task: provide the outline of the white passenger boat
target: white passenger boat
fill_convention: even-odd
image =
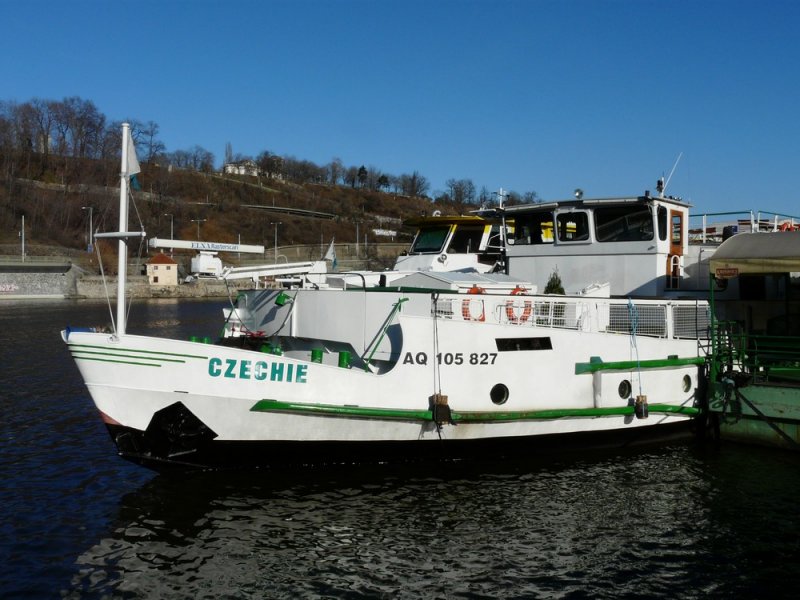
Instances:
[[[580,200],[509,208],[505,216],[514,218],[514,242],[506,245],[508,273],[472,270],[408,270],[370,285],[362,274],[350,280],[339,274],[309,276],[307,285],[291,289],[257,289],[241,293],[228,316],[223,337],[214,344],[132,335],[125,332],[124,290],[113,333],[68,329],[62,335],[122,457],[156,468],[307,464],[440,457],[526,455],[542,444],[585,443],[619,446],[682,429],[698,412],[703,340],[707,329],[708,305],[703,299],[680,299],[687,231],[687,205],[671,198],[645,196],[597,201]],[[459,246],[450,246],[457,222],[427,248],[431,256],[458,254]],[[556,272],[563,279],[567,295],[539,293]],[[129,169],[123,140],[123,173],[120,198],[126,201]],[[492,234],[483,223],[472,239],[487,241]],[[121,209],[120,239],[128,235],[126,211]],[[468,243],[459,247],[467,254],[474,248]]]

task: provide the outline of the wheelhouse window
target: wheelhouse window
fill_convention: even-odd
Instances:
[[[459,225],[448,247],[447,252],[452,253],[466,253],[477,252],[480,248],[480,244],[483,236],[484,226],[479,226]]]
[[[658,224],[658,229],[659,239],[664,242],[667,238],[667,211],[666,207],[662,206],[658,206],[657,214]]]
[[[444,225],[420,230],[410,251],[412,253],[433,253],[442,251],[446,239],[450,230],[450,225]]]
[[[553,232],[553,216],[552,212],[547,211],[523,215],[515,218],[514,239],[516,244],[524,245],[529,244],[533,245],[553,243],[554,239]]]
[[[653,217],[650,205],[640,205],[638,206],[619,206],[599,207],[595,209],[595,234],[598,242],[644,241],[654,239]]]
[[[557,215],[558,231],[558,239],[562,242],[567,242],[584,241],[589,239],[589,226],[588,213],[581,211],[576,211],[567,213],[561,213]]]

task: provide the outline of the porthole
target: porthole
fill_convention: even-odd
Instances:
[[[683,376],[682,385],[683,392],[687,393],[690,391],[692,383],[691,377],[687,374]]]
[[[490,393],[490,397],[492,402],[497,405],[501,405],[505,403],[508,399],[509,395],[509,391],[506,385],[499,383],[491,387]]]
[[[632,388],[631,383],[627,380],[622,380],[618,387],[618,393],[621,399],[626,399],[630,398]]]

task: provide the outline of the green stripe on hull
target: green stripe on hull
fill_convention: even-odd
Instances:
[[[186,360],[158,357],[150,357],[127,354],[120,352],[95,352],[79,350],[74,350],[72,354],[74,358],[80,358],[91,359],[97,356],[120,358],[128,358],[142,360],[153,360],[151,361],[178,363],[185,364]]]
[[[88,360],[100,362],[123,364],[135,365],[140,366],[159,367],[163,366],[161,364],[151,363],[144,363],[131,361],[117,360],[112,359],[108,358],[103,358],[91,357],[85,356],[73,355],[74,360]]]
[[[107,346],[80,344],[68,344],[69,348],[74,351],[81,351],[79,349],[83,348],[95,350],[100,350],[113,353],[122,353],[120,352],[134,353],[156,357],[177,357],[182,358],[207,359],[208,356],[184,354],[180,353],[159,352],[129,348],[115,348]],[[140,358],[146,358],[144,355]]]
[[[398,409],[387,409],[368,407],[345,406],[322,404],[310,404],[294,403],[265,399],[256,403],[250,410],[254,412],[277,412],[294,414],[385,420],[419,421],[426,422],[433,421],[431,410]],[[575,409],[554,409],[535,411],[515,411],[451,412],[454,423],[479,423],[506,422],[547,419],[617,416],[634,415],[634,406],[620,407]],[[648,406],[650,413],[669,413],[694,416],[700,413],[698,408],[660,404],[652,404]]]
[[[656,359],[639,361],[632,360],[628,361],[604,362],[600,359],[596,357],[592,357],[588,363],[575,363],[575,374],[592,373],[605,370],[628,370],[651,369],[666,368],[691,365],[701,365],[705,363],[705,358],[701,357],[697,357]]]

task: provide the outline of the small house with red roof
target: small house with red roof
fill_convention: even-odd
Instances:
[[[152,258],[146,263],[146,267],[148,279],[151,285],[178,285],[178,263],[162,252]]]

